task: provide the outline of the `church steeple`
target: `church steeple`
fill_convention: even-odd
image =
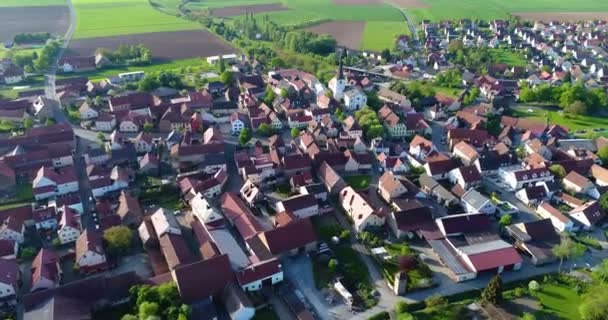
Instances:
[[[343,50],[340,51],[339,62],[339,66],[338,75],[337,79],[340,80],[344,79],[343,68],[343,64],[342,60]]]

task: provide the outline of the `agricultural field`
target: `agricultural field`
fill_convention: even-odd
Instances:
[[[155,10],[147,0],[73,0],[74,5],[77,17],[76,29],[73,38],[75,39],[114,36],[153,32],[170,31],[193,30],[201,28],[198,24]]]
[[[110,50],[114,50],[121,45],[135,45],[142,44],[147,48],[151,50],[153,58],[156,62],[163,62],[174,60],[212,56],[222,54],[229,54],[235,52],[234,48],[220,38],[208,31],[204,30],[189,30],[185,31],[159,32],[127,35],[119,36],[101,37],[82,39],[78,39],[71,42],[69,49],[66,53],[69,56],[80,56],[93,55],[97,48],[104,48]]]
[[[508,14],[519,15],[530,18],[537,18],[558,19],[562,13],[566,13],[565,17],[575,20],[582,18],[589,17],[587,13],[592,13],[594,17],[606,17],[608,14],[608,1],[600,0],[583,0],[577,1],[555,0],[539,0],[535,1],[521,0],[504,1],[502,0],[462,0],[458,1],[448,0],[431,0],[403,1],[398,2],[406,9],[413,14],[417,21],[425,19],[436,21],[447,19],[456,19],[465,18],[490,20],[507,18]]]
[[[393,47],[396,36],[402,34],[410,34],[402,14],[399,10],[381,1],[375,0],[265,0],[258,1],[244,0],[199,0],[188,4],[189,10],[199,10],[208,9],[213,15],[225,17],[237,17],[236,13],[254,12],[260,15],[267,15],[272,20],[283,25],[305,26],[308,30],[322,34],[329,34],[335,37],[341,45],[354,49],[380,50]],[[263,8],[267,10],[259,10]]]
[[[14,36],[21,33],[27,33],[48,32],[57,36],[63,36],[67,30],[69,25],[69,11],[67,6],[62,5],[48,6],[44,7],[40,6],[18,7],[1,7],[6,3],[2,0],[0,2],[0,30],[0,42],[12,41]],[[24,3],[30,3],[27,1],[21,1]],[[27,21],[27,23],[22,22]]]

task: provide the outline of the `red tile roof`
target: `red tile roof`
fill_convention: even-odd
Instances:
[[[507,266],[517,264],[523,261],[517,252],[513,247],[507,247],[509,248],[504,248],[476,254],[472,255],[468,255],[468,257],[476,271],[478,272],[495,269],[501,266]]]
[[[176,284],[181,297],[185,303],[190,304],[206,299],[214,295],[221,294],[228,284],[236,279],[232,270],[228,256],[224,254],[213,258],[196,262],[178,267],[172,271],[173,279]]]

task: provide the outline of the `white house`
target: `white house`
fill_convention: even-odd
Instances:
[[[573,230],[575,226],[573,222],[567,216],[563,214],[557,209],[547,202],[544,202],[537,207],[536,212],[538,214],[543,218],[550,219],[554,228],[561,232],[569,232]]]
[[[201,193],[197,193],[195,197],[191,199],[190,203],[192,208],[192,212],[201,222],[205,224],[214,222],[223,219],[222,214],[215,208],[211,206],[206,198],[205,199]]]
[[[339,199],[342,207],[349,216],[353,220],[356,231],[364,231],[366,228],[376,226],[383,226],[385,222],[385,217],[381,214],[360,194],[351,187],[347,187],[339,192]]]
[[[534,185],[538,182],[546,181],[547,182],[553,180],[553,176],[547,168],[524,169],[520,168],[515,169],[505,168],[499,168],[498,175],[502,182],[511,188],[515,190]]]
[[[88,273],[105,270],[107,267],[106,257],[101,237],[96,231],[85,230],[79,237],[76,243],[76,263],[79,267],[81,272]]]
[[[462,204],[468,213],[475,213],[494,214],[496,211],[496,205],[489,199],[474,189],[471,189],[463,195],[461,199]]]
[[[76,241],[80,235],[82,228],[80,216],[72,209],[66,206],[61,208],[62,214],[61,219],[59,223],[57,232],[60,243],[63,244],[70,243]]]
[[[82,120],[88,120],[96,118],[99,116],[99,112],[90,106],[90,104],[86,101],[84,102],[83,102],[79,108],[79,113],[81,121]]]
[[[298,195],[284,200],[277,203],[277,211],[280,212],[287,211],[292,213],[301,219],[313,216],[319,214],[319,207],[317,199],[313,195],[307,194],[309,195]]]
[[[35,200],[41,200],[78,191],[78,181],[74,166],[70,166],[59,169],[48,167],[41,167],[32,183]]]
[[[153,145],[153,138],[151,134],[149,133],[141,132],[134,138],[133,142],[137,153],[148,153],[152,151]]]
[[[101,114],[103,115],[99,115],[95,121],[95,127],[97,131],[105,132],[109,132],[113,131],[116,126],[116,120],[115,116],[108,114]]]
[[[22,221],[19,219],[9,216],[0,227],[0,240],[7,240],[14,241],[20,244],[24,242],[24,237],[25,227]]]
[[[355,111],[360,109],[367,104],[367,95],[361,90],[356,88],[345,92],[344,95],[344,103],[347,111]]]
[[[461,186],[464,190],[468,190],[469,188],[474,187],[480,184],[482,179],[481,174],[477,168],[473,165],[469,166],[452,169],[448,174],[449,180],[454,184]]]
[[[231,133],[234,134],[239,134],[243,129],[247,127],[247,116],[243,114],[236,112],[230,116],[231,129]]]
[[[571,219],[575,220],[582,225],[584,229],[591,229],[599,222],[604,218],[604,214],[601,209],[598,201],[589,201],[583,205],[570,211],[569,214]]]
[[[562,181],[563,187],[576,193],[586,194],[595,199],[599,199],[600,194],[594,183],[585,177],[575,171],[572,171],[564,177]]]
[[[265,282],[272,285],[283,281],[283,271],[279,260],[273,257],[272,259],[252,264],[236,273],[237,280],[242,289],[246,292],[258,291],[262,289]]]

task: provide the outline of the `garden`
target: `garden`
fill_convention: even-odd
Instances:
[[[351,176],[347,176],[344,178],[346,183],[350,186],[356,190],[363,190],[368,189],[371,181],[371,176],[365,175],[353,175]]]

